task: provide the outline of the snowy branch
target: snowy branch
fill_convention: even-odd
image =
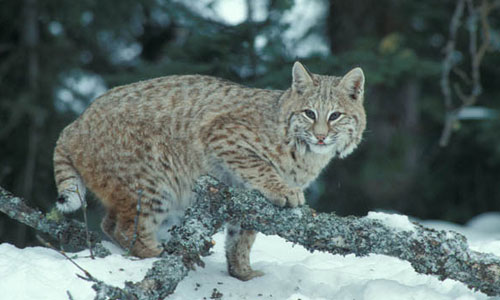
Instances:
[[[86,228],[84,224],[76,220],[70,219],[60,219],[54,216],[48,217],[41,212],[28,206],[22,199],[13,195],[0,186],[0,210],[11,218],[20,222],[38,231],[46,234],[59,241],[62,247],[67,247],[71,250],[78,250],[87,248],[88,246],[85,232]],[[100,257],[108,255],[109,251],[100,245],[100,235],[96,233],[90,233],[90,241],[97,253]]]
[[[142,281],[136,283],[126,282],[123,289],[111,286],[100,280],[94,277],[87,272],[84,272],[85,276],[80,278],[96,283],[93,286],[97,293],[95,299],[162,299],[173,292],[179,282],[187,275],[188,269],[183,265],[186,263],[182,256],[166,255],[155,262]],[[1,187],[0,188],[0,211],[6,214],[11,218],[20,222],[59,241],[61,245],[69,247],[73,250],[87,249],[86,228],[85,224],[73,219],[67,219],[55,217],[51,214],[45,215],[41,212],[28,206],[23,199],[16,197]],[[98,257],[105,257],[111,253],[100,244],[100,235],[94,232],[89,232],[92,246]],[[199,260],[199,255],[195,257]]]
[[[183,265],[181,257],[171,255],[160,259],[153,264],[142,281],[135,283],[127,281],[123,289],[109,285],[102,281],[92,278],[83,278],[96,283],[92,287],[97,292],[95,300],[120,299],[127,300],[134,300],[139,299],[143,300],[150,299],[163,299],[167,296],[173,293],[178,284],[188,273],[188,269]]]
[[[239,222],[243,228],[256,230],[269,235],[276,234],[291,242],[299,244],[311,251],[318,250],[341,255],[354,254],[361,257],[372,253],[393,256],[409,262],[418,273],[437,275],[442,280],[449,278],[465,283],[468,287],[482,292],[488,295],[500,295],[500,258],[493,255],[475,252],[469,249],[465,237],[457,233],[448,231],[438,231],[426,228],[416,223],[410,224],[409,228],[400,228],[387,225],[378,220],[369,218],[341,217],[331,214],[317,214],[307,206],[291,209],[281,209],[273,205],[258,193],[254,191],[245,191],[226,187],[209,178],[205,177],[200,179],[196,191],[201,201],[197,202],[193,210],[215,212],[212,217],[218,221]]]
[[[230,188],[209,177],[201,177],[198,182],[195,190],[198,196],[196,203],[187,210],[182,224],[170,230],[172,237],[165,246],[165,252],[162,258],[155,262],[144,279],[137,283],[127,282],[123,289],[110,286],[94,278],[86,278],[95,282],[94,288],[97,292],[96,300],[113,296],[126,299],[156,299],[165,297],[174,291],[177,285],[195,264],[204,265],[198,256],[206,254],[214,243],[211,237],[225,222],[239,222],[243,228],[256,230],[265,234],[276,234],[291,242],[299,244],[311,251],[317,250],[342,255],[352,254],[363,256],[373,253],[396,257],[411,263],[414,269],[419,273],[436,275],[442,280],[449,278],[465,283],[470,288],[480,291],[488,295],[500,295],[500,258],[493,255],[475,252],[469,249],[465,237],[457,233],[429,229],[415,223],[392,224],[372,217],[359,218],[353,217],[339,217],[333,214],[318,214],[306,206],[292,209],[288,208],[283,209],[274,206],[257,192]],[[11,195],[0,190],[0,210],[5,211],[4,200]],[[79,234],[85,244],[83,228]],[[6,212],[11,216],[23,213]],[[7,202],[16,202],[21,200],[14,198]],[[27,225],[39,222],[31,222]]]

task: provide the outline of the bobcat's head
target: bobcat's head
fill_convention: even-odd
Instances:
[[[310,151],[317,154],[326,154],[337,155],[342,158],[350,154],[360,142],[366,125],[366,117],[363,105],[364,91],[364,74],[360,68],[355,68],[342,77],[327,76],[309,73],[301,63],[296,62],[293,67],[293,80],[291,88],[285,94],[287,99],[282,99],[282,111],[288,120],[288,137],[291,143],[295,144],[300,151],[306,152]]]

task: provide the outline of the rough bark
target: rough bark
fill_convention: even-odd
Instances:
[[[164,257],[157,261],[142,281],[138,283],[127,283],[124,289],[115,288],[97,280],[94,286],[97,292],[96,300],[118,295],[125,299],[160,299],[173,292],[176,286],[194,264],[202,264],[199,255],[206,253],[213,243],[211,237],[226,221],[239,222],[243,228],[256,230],[266,234],[276,234],[292,242],[302,245],[310,251],[318,250],[341,255],[353,254],[363,256],[371,253],[392,256],[409,262],[418,273],[437,275],[442,280],[449,278],[463,282],[472,289],[478,290],[490,296],[500,295],[500,258],[493,255],[475,252],[469,249],[465,237],[457,233],[430,229],[415,223],[411,230],[391,227],[371,218],[339,217],[333,214],[317,214],[307,206],[291,209],[275,207],[257,192],[229,188],[209,177],[202,177],[195,188],[199,200],[187,211],[182,225],[171,230],[172,239],[165,245],[166,251]],[[3,191],[0,195],[0,204],[5,200]],[[82,230],[79,235],[86,236]],[[8,213],[11,217],[17,214]]]
[[[79,250],[87,248],[87,242],[85,232],[85,225],[77,220],[69,219],[59,219],[55,217],[48,217],[40,211],[30,207],[20,198],[13,195],[0,186],[0,211],[6,214],[11,218],[33,228],[38,231],[46,234],[60,242],[62,247],[69,250]],[[90,235],[90,240],[99,257],[107,256],[110,252],[100,244],[101,239],[99,234],[92,232]]]
[[[289,241],[303,246],[310,251],[319,250],[334,254],[364,256],[372,253],[396,257],[409,262],[417,273],[436,275],[441,281],[448,278],[462,282],[472,289],[480,291],[490,296],[500,296],[500,258],[494,255],[476,252],[469,249],[466,239],[463,235],[450,231],[439,231],[427,228],[414,222],[414,231],[406,231],[388,226],[377,220],[353,217],[340,217],[333,214],[317,214],[307,206],[291,209],[281,209],[276,207],[255,191],[244,191],[225,187],[212,179],[204,177],[200,179],[196,191],[202,201],[198,201],[195,210],[216,212],[212,216],[221,220],[239,222],[244,229],[252,229],[268,235],[276,234]],[[227,199],[219,195],[226,195]]]
[[[85,278],[88,280],[96,282],[92,287],[96,292],[95,300],[120,299],[124,300],[149,299],[163,299],[170,294],[172,294],[180,281],[187,275],[188,270],[184,265],[180,256],[170,255],[160,259],[153,263],[152,269],[149,269],[145,277],[142,281],[136,283],[130,282],[126,282],[123,289],[109,285],[94,278]]]

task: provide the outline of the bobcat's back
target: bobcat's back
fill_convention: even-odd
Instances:
[[[181,207],[187,205],[191,192],[192,181],[210,169],[204,158],[207,154],[202,138],[215,130],[213,119],[239,118],[242,125],[256,127],[249,122],[266,123],[266,118],[255,112],[255,106],[261,107],[266,115],[272,109],[281,92],[248,88],[223,80],[207,76],[190,75],[163,77],[115,88],[96,99],[80,118],[65,128],[58,142],[58,147],[67,149],[66,157],[72,163],[87,186],[107,205],[114,201],[122,202],[125,194],[134,194],[133,201],[137,199],[139,190],[149,197],[161,197],[171,193]],[[69,177],[61,176],[57,183],[64,188],[64,179]]]

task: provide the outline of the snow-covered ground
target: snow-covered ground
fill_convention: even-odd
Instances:
[[[435,277],[415,273],[409,263],[395,258],[378,255],[371,255],[367,257],[341,256],[318,252],[310,253],[300,246],[291,244],[276,236],[259,235],[252,251],[252,261],[254,268],[264,271],[266,275],[247,282],[242,282],[227,275],[224,253],[224,233],[219,233],[214,236],[216,244],[211,255],[204,258],[207,267],[190,272],[168,299],[184,300],[201,299],[287,299],[291,300],[326,299],[386,300],[423,299],[427,300],[442,299],[488,299],[484,294],[469,290],[464,284],[450,280],[440,281]],[[0,299],[14,300],[19,299],[33,300],[38,299],[69,299],[68,293],[75,299],[92,299],[95,295],[90,283],[76,276],[83,273],[56,251],[41,247],[19,249],[9,244],[0,244]],[[155,259],[139,259],[123,257],[120,250],[111,244],[107,244],[114,254],[103,259],[89,259],[87,250],[71,255],[77,263],[97,278],[113,285],[122,286],[124,281],[140,281]],[[479,251],[490,252],[500,256],[500,213],[489,213],[478,216],[464,226],[438,221],[423,221],[423,225],[440,229],[449,229],[460,232],[466,235],[472,248]],[[384,217],[377,213],[376,218]]]

